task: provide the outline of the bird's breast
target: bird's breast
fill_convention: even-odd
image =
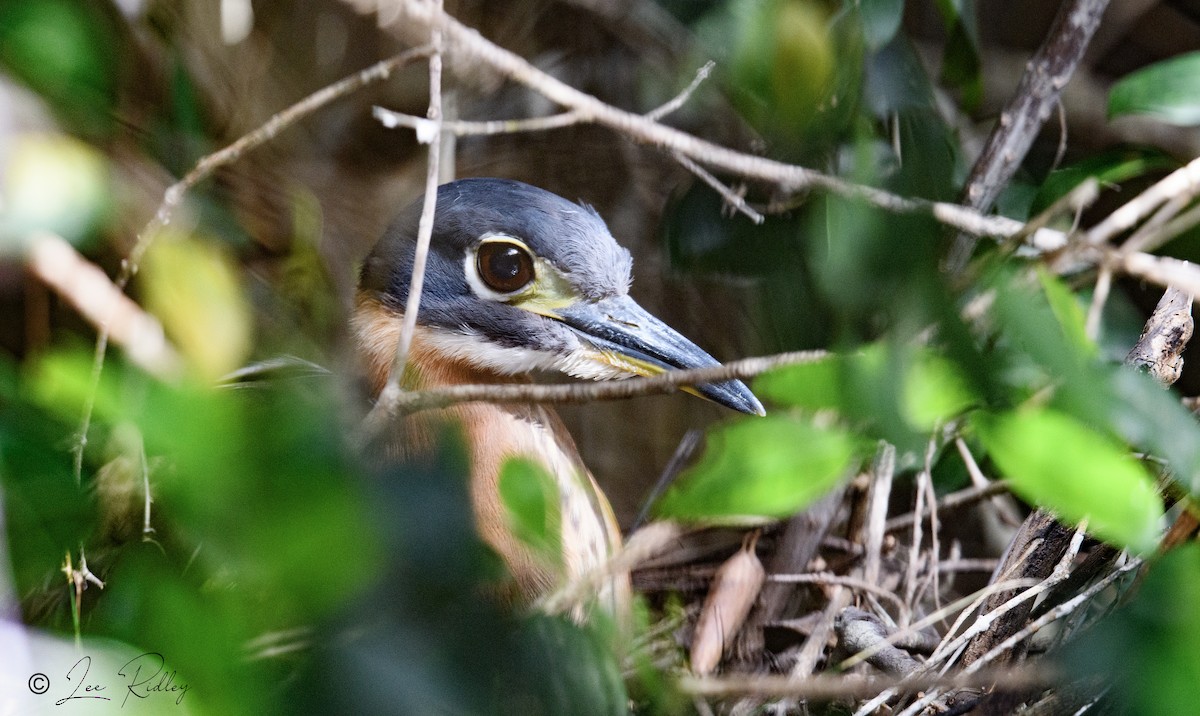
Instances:
[[[580,459],[575,443],[555,413],[545,406],[468,403],[401,418],[388,449],[393,457],[414,456],[432,448],[439,423],[457,422],[464,432],[471,462],[470,491],[479,536],[504,559],[524,600],[529,601],[603,566],[620,545],[620,531],[609,503]],[[550,477],[557,493],[561,528],[561,559],[550,565],[514,534],[512,521],[499,490],[500,475],[507,460],[526,457],[542,467]],[[353,328],[374,393],[378,393],[386,382],[400,331],[401,314],[362,294],[353,317]],[[494,375],[438,354],[423,337],[423,329],[418,327],[410,352],[406,388],[425,388],[473,383],[511,382],[514,378]],[[625,610],[629,596],[628,578],[618,577],[610,581],[599,596],[616,614]]]

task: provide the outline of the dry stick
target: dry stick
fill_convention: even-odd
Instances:
[[[1061,6],[1044,42],[1031,59],[1012,98],[1006,105],[964,187],[963,198],[965,205],[987,212],[1016,172],[1040,130],[1058,103],[1061,93],[1079,64],[1108,4],[1108,0],[1069,0]],[[959,273],[966,265],[974,249],[977,238],[961,234],[956,240],[947,259],[947,266],[952,273]]]
[[[611,400],[676,392],[682,388],[737,379],[748,379],[777,368],[814,362],[829,357],[827,351],[799,351],[743,359],[716,366],[684,370],[671,370],[656,376],[597,382],[577,382],[554,384],[485,384],[453,386],[403,393],[398,396],[391,407],[406,414],[468,402],[515,403],[583,403],[599,400]]]
[[[429,55],[432,49],[425,46],[408,50],[323,88],[269,118],[265,123],[224,148],[204,157],[179,181],[168,187],[154,216],[138,234],[134,246],[122,263],[120,272],[114,284],[123,291],[139,268],[142,257],[160,232],[167,226],[186,193],[218,169],[237,160],[246,153],[262,145],[296,122],[328,104],[373,83],[388,79],[393,72],[414,61]],[[81,480],[82,461],[110,335],[109,321],[105,319],[99,330],[95,347],[90,385],[74,449],[74,471],[77,483]]]
[[[866,536],[864,542],[865,557],[862,568],[864,582],[878,586],[882,562],[882,546],[886,530],[886,520],[892,489],[896,460],[896,451],[894,446],[886,442],[880,441],[872,467],[873,484],[867,510]],[[901,611],[908,611],[907,607]]]
[[[1111,573],[1071,599],[1060,604],[1030,623],[963,670],[964,674],[974,673],[989,664],[1001,655],[1049,624],[1071,614],[1086,602],[1105,589],[1122,576],[1141,567],[1144,560],[1135,557],[1130,562]]]
[[[27,265],[30,272],[64,299],[86,320],[102,331],[106,330],[114,342],[123,347],[132,362],[153,375],[164,377],[174,376],[181,366],[180,357],[166,337],[161,323],[126,295],[101,269],[78,253],[72,245],[60,236],[47,232],[38,232],[30,237]]]
[[[1076,223],[1081,212],[1095,202],[1100,196],[1099,182],[1093,177],[1089,177],[1058,199],[1036,216],[1027,222],[1021,231],[1009,239],[1010,244],[1023,242],[1026,238],[1068,212],[1076,217]]]
[[[927,446],[923,470],[917,475],[918,489],[923,490],[930,507],[929,511],[930,529],[930,556],[927,567],[928,579],[922,586],[922,591],[917,593],[916,599],[922,598],[925,587],[932,587],[935,610],[940,606],[940,572],[939,568],[940,544],[940,529],[938,513],[937,499],[932,480],[932,462],[937,449],[936,439],[931,438]]]
[[[995,496],[1009,494],[1010,488],[1005,482],[995,481],[979,487],[966,488],[946,495],[937,503],[937,509],[942,511],[951,510],[979,502]],[[912,512],[896,516],[889,519],[886,524],[887,531],[892,532],[912,526],[915,520],[924,518],[930,514],[930,510],[926,508],[920,513]]]
[[[907,605],[894,592],[875,583],[865,578],[858,578],[838,575],[826,572],[816,572],[800,574],[768,574],[768,582],[788,584],[811,584],[839,586],[876,595],[894,605],[900,614],[905,614],[909,611]]]
[[[530,88],[568,110],[580,112],[592,121],[609,127],[635,140],[669,151],[676,151],[700,163],[744,177],[771,182],[791,191],[818,189],[843,197],[861,201],[889,212],[929,214],[942,223],[963,232],[980,236],[1008,237],[1022,230],[1023,223],[1006,217],[988,215],[954,204],[903,197],[872,187],[859,185],[807,168],[732,150],[656,122],[649,118],[611,106],[543,72],[519,56],[487,40],[476,31],[445,15],[442,22],[449,51],[462,61],[452,66],[469,68],[481,63]],[[438,15],[422,3],[404,3],[399,10],[407,21],[421,25],[430,25]],[[1061,232],[1044,229],[1035,234],[1032,243],[1037,246],[1061,246],[1066,240]]]
[[[1146,251],[1147,242],[1162,236],[1162,232],[1191,200],[1191,196],[1176,196],[1165,203],[1121,245],[1120,252]],[[1113,272],[1111,262],[1102,260],[1086,322],[1086,335],[1093,341],[1097,340],[1103,308],[1110,294],[1113,276]]]
[[[974,636],[987,632],[993,622],[1003,618],[1011,611],[1026,615],[1035,598],[1063,581],[1069,576],[1070,566],[1082,545],[1086,525],[1081,525],[1073,534],[1070,543],[1048,576],[1038,584],[1014,596],[1003,604],[979,617],[966,632],[950,642],[939,646],[938,652],[931,656],[925,669],[930,670],[938,663],[938,654],[957,653],[960,647],[965,647],[964,656],[969,655]],[[943,693],[938,690],[932,690],[896,716],[915,716],[923,711],[926,706],[943,697]],[[1009,649],[1003,652],[1003,656],[1010,657],[1016,649]],[[949,668],[951,661],[946,659],[945,666]],[[994,655],[993,661],[1001,655]]]
[[[710,60],[699,68],[695,76],[688,86],[673,98],[659,107],[646,114],[646,118],[654,121],[658,121],[679,109],[689,100],[691,96],[710,75],[716,64]]]
[[[1144,253],[1121,254],[1114,249],[1105,249],[1106,258],[1113,261],[1124,273],[1156,284],[1165,288],[1176,287],[1193,296],[1200,296],[1200,267],[1187,261],[1165,256],[1155,256]]]
[[[1156,230],[1150,231],[1143,237],[1137,248],[1143,252],[1150,252],[1156,250],[1172,239],[1200,224],[1200,205],[1197,205],[1176,217]]]
[[[367,432],[374,435],[385,425],[391,414],[390,407],[403,392],[401,385],[413,340],[423,287],[428,253],[432,234],[440,174],[442,102],[441,98],[443,33],[440,22],[433,22],[430,27],[429,92],[428,118],[433,127],[428,140],[429,145],[425,189],[421,214],[419,218],[414,260],[400,335],[387,382],[366,420]],[[442,0],[434,0],[433,6],[438,16],[442,16]]]
[[[442,132],[459,136],[488,136],[550,130],[575,125],[585,121],[585,116],[578,112],[565,112],[547,116],[519,119],[479,121],[455,120],[444,120],[440,126]],[[436,124],[431,119],[397,112],[376,105],[372,110],[373,116],[386,128],[404,127],[416,131],[419,141],[425,142]]]
[[[443,120],[440,126],[443,132],[461,136],[486,136],[550,130],[591,122],[590,117],[578,111],[569,111],[547,116],[517,119],[480,121]],[[376,105],[372,110],[373,116],[387,128],[404,127],[415,131],[423,143],[437,125],[430,119],[393,111]],[[675,97],[645,115],[648,119],[658,120],[681,108],[703,81],[708,78],[715,64],[709,61],[699,69],[691,83]]]
[[[997,485],[1003,485],[1003,492],[997,494],[998,499],[992,501],[998,517],[1011,526],[1018,526],[1023,520],[1016,503],[1008,492],[1007,484],[1002,481],[992,481],[983,474],[969,448],[961,437],[955,437],[955,446],[967,470],[973,485],[981,489]]]
[[[1125,231],[1132,228],[1163,204],[1178,197],[1195,197],[1200,190],[1200,158],[1196,158],[1183,167],[1170,174],[1109,215],[1106,219],[1086,232],[1085,239],[1090,244],[1103,244]]]
[[[1182,194],[1171,198],[1166,202],[1145,222],[1121,244],[1120,250],[1124,252],[1141,251],[1146,251],[1145,245],[1147,237],[1152,236],[1179,214],[1192,200],[1192,195]]]
[[[1052,684],[1057,674],[1045,667],[1037,669],[1010,669],[947,677],[916,675],[903,678],[862,678],[843,674],[817,675],[801,679],[781,676],[763,675],[697,678],[685,676],[679,680],[678,686],[684,693],[711,698],[728,698],[738,696],[761,697],[787,697],[812,701],[828,701],[840,699],[858,699],[874,695],[885,689],[902,689],[906,691],[916,691],[935,688],[981,688],[992,686],[1003,689],[1022,689]]]
[[[748,205],[743,196],[728,187],[697,163],[685,155],[679,152],[672,152],[672,157],[689,171],[718,193],[731,206],[751,220],[754,224],[761,224],[764,220],[763,215]]]

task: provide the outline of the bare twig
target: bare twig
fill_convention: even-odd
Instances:
[[[826,572],[817,572],[804,574],[768,574],[768,581],[777,583],[794,584],[821,584],[838,586],[875,595],[892,604],[897,608],[897,613],[904,614],[909,610],[904,602],[892,591],[878,585],[866,579],[838,575]]]
[[[578,382],[548,385],[526,384],[494,384],[464,385],[400,393],[387,409],[392,412],[412,413],[467,402],[520,403],[580,403],[675,392],[684,387],[755,377],[776,368],[813,362],[826,358],[829,354],[824,351],[802,351],[739,360],[716,366],[696,369],[667,371],[661,375],[600,382]]]
[[[419,220],[414,260],[402,325],[393,361],[386,384],[366,420],[368,432],[375,433],[385,424],[390,413],[388,406],[395,402],[403,391],[401,385],[413,339],[423,289],[428,252],[432,234],[440,174],[442,103],[441,97],[443,32],[441,24],[437,19],[430,24],[429,91],[428,119],[433,125],[427,136],[428,146],[427,170],[422,210]],[[441,0],[431,3],[435,18],[444,17]]]
[[[672,157],[720,195],[728,204],[751,220],[754,224],[761,224],[764,220],[763,215],[748,205],[743,196],[728,187],[697,163],[685,155],[679,152],[673,152]]]
[[[878,446],[871,472],[873,482],[867,510],[866,536],[864,542],[863,580],[872,585],[879,585],[882,560],[882,547],[886,530],[886,519],[891,496],[896,460],[896,448],[889,443],[881,441]]]
[[[1043,125],[1059,102],[1060,94],[1074,73],[1108,4],[1108,0],[1068,0],[1060,8],[1043,44],[1030,60],[1017,88],[1001,115],[965,185],[963,193],[964,203],[981,211],[988,211],[1020,165]],[[958,236],[947,259],[947,268],[956,273],[964,269],[978,239],[970,236]]]
[[[550,130],[574,125],[585,121],[585,116],[577,112],[565,112],[546,116],[518,119],[479,121],[457,120],[446,120],[441,123],[442,132],[459,136],[486,136]],[[419,141],[425,142],[433,130],[434,122],[430,119],[402,113],[377,106],[373,108],[373,115],[384,126],[388,128],[404,127],[415,131]]]
[[[647,119],[657,121],[678,110],[689,100],[691,96],[710,75],[715,66],[714,61],[708,61],[698,69],[694,78],[683,90],[672,99],[645,115]]]
[[[101,332],[107,331],[113,341],[124,349],[132,362],[153,375],[169,378],[176,375],[181,366],[180,357],[165,336],[161,323],[121,291],[101,269],[82,256],[63,237],[45,232],[39,232],[30,238],[28,266],[31,273],[65,299],[76,311]]]
[[[1087,232],[1085,238],[1089,244],[1103,244],[1125,231],[1131,229],[1160,206],[1173,199],[1184,196],[1195,197],[1200,190],[1200,158],[1196,158],[1144,191],[1136,197],[1119,208]]]
[[[979,487],[970,487],[948,494],[937,502],[937,510],[951,510],[976,503],[998,495],[1008,494],[1009,488],[1007,484],[998,480]],[[894,531],[906,528],[912,525],[916,519],[924,519],[929,513],[928,507],[920,513],[912,512],[896,516],[889,519],[886,524],[887,531]]]
[[[168,225],[187,192],[220,168],[238,160],[246,153],[269,141],[296,122],[328,104],[366,86],[389,78],[394,71],[430,54],[431,48],[424,46],[408,50],[316,91],[293,105],[272,116],[262,125],[224,148],[204,157],[181,180],[168,187],[154,216],[141,230],[114,283],[122,292],[138,270],[144,254],[163,229]],[[91,381],[74,447],[74,471],[77,482],[81,479],[83,454],[87,444],[91,420],[110,335],[110,321],[104,320],[98,333],[94,351]]]
[[[1005,217],[988,215],[954,204],[902,197],[876,188],[856,184],[807,168],[735,151],[661,124],[650,118],[611,106],[538,69],[519,56],[487,40],[476,31],[447,16],[441,16],[447,47],[460,60],[454,67],[470,68],[481,62],[514,81],[527,86],[568,110],[581,113],[587,119],[611,128],[632,139],[672,152],[679,152],[695,161],[742,177],[775,183],[786,191],[820,190],[866,203],[889,212],[929,214],[939,221],[960,231],[979,236],[1010,237],[1022,229],[1023,223]],[[404,21],[416,26],[430,26],[439,16],[424,3],[403,3],[398,10]],[[1030,240],[1038,248],[1057,248],[1066,243],[1062,232],[1042,228]]]
[[[934,675],[914,675],[904,678],[865,678],[842,674],[816,675],[801,679],[783,676],[759,675],[697,678],[684,676],[677,684],[684,693],[713,698],[726,698],[738,696],[771,697],[789,697],[814,701],[826,701],[845,698],[862,698],[874,695],[885,689],[895,688],[913,692],[935,688],[977,688],[1018,689],[1052,684],[1058,675],[1052,670],[1042,666],[1036,669],[1007,669],[1000,671],[942,677]]]

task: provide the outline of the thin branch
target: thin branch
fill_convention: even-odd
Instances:
[[[1104,244],[1123,232],[1132,228],[1163,204],[1175,198],[1184,196],[1195,197],[1200,191],[1200,158],[1196,158],[1147,189],[1109,215],[1101,222],[1086,233],[1085,240],[1092,244]]]
[[[70,243],[60,236],[46,232],[38,232],[30,237],[27,265],[30,272],[64,299],[86,320],[102,332],[107,332],[115,343],[122,347],[132,362],[153,375],[166,378],[177,375],[181,367],[180,357],[166,337],[161,323],[121,291],[101,269],[78,253]]]
[[[455,120],[446,120],[441,123],[442,132],[451,133],[457,136],[488,136],[550,130],[575,125],[585,121],[585,116],[577,112],[564,112],[548,116],[518,119],[481,121]],[[402,113],[376,106],[372,110],[373,116],[386,128],[404,127],[415,131],[420,142],[426,142],[436,123],[430,119]]]
[[[683,676],[677,685],[684,693],[711,698],[724,698],[747,696],[759,698],[788,697],[813,701],[828,701],[847,698],[863,698],[887,689],[900,689],[913,692],[936,688],[994,688],[1004,690],[1013,690],[1053,684],[1059,676],[1053,670],[1040,665],[1037,669],[1016,668],[947,677],[924,675],[914,675],[904,678],[867,678],[843,674],[821,674],[799,679],[786,676],[758,675],[696,678]]]
[[[428,253],[432,235],[440,174],[442,105],[441,101],[443,32],[440,21],[430,25],[429,90],[428,120],[433,124],[427,139],[429,145],[425,189],[421,214],[419,218],[414,260],[401,330],[389,376],[377,402],[367,417],[368,432],[375,433],[385,424],[390,411],[388,407],[404,392],[401,385],[414,335],[423,287]],[[437,17],[443,17],[442,0],[434,0],[432,5]]]
[[[1107,264],[1101,264],[1097,278],[1093,289],[1093,293],[1086,319],[1085,328],[1085,334],[1093,342],[1098,341],[1103,312],[1111,291],[1113,275],[1112,268]]]
[[[168,187],[154,216],[141,230],[114,283],[122,292],[137,272],[145,252],[169,222],[188,191],[220,168],[236,161],[247,152],[262,145],[293,124],[328,104],[371,84],[388,79],[393,72],[414,61],[429,56],[431,48],[424,46],[405,51],[315,92],[271,117],[262,125],[224,148],[204,157],[179,181]],[[74,447],[74,471],[77,483],[81,478],[83,455],[87,445],[90,425],[111,330],[111,322],[107,319],[101,323],[95,346],[90,384]]]
[[[826,351],[800,351],[738,360],[716,366],[685,370],[672,370],[656,376],[597,382],[579,382],[548,385],[526,384],[488,384],[452,386],[404,393],[398,396],[386,410],[411,413],[469,402],[516,403],[583,403],[601,400],[612,400],[675,392],[682,388],[737,379],[748,379],[777,368],[814,362],[829,357]]]
[[[777,583],[796,584],[822,584],[846,587],[852,590],[873,594],[889,602],[897,608],[897,612],[903,614],[909,611],[905,603],[893,591],[866,580],[847,576],[842,576],[826,572],[817,572],[800,574],[768,574],[768,581]]]
[[[1068,0],[1060,8],[1044,42],[1029,62],[1014,94],[1005,107],[966,183],[962,194],[965,204],[981,211],[988,211],[1021,164],[1041,129],[1059,102],[1062,91],[1073,75],[1110,0]],[[946,263],[950,271],[956,273],[964,269],[978,239],[960,235],[952,247]]]
[[[1141,237],[1136,247],[1139,251],[1148,252],[1154,251],[1176,237],[1200,224],[1200,204],[1186,211],[1160,227],[1146,231]],[[1123,248],[1130,248],[1127,243]]]
[[[615,130],[634,140],[687,156],[696,162],[747,178],[774,183],[787,191],[822,190],[842,197],[864,202],[886,211],[897,213],[924,213],[951,227],[973,235],[1007,238],[1021,231],[1023,223],[1006,217],[992,216],[954,204],[902,197],[873,187],[860,185],[804,167],[735,151],[656,122],[649,118],[611,106],[538,69],[521,57],[487,40],[477,31],[448,16],[439,17],[446,34],[447,51],[454,53],[459,61],[453,67],[470,68],[483,63],[512,80],[530,88],[566,109],[580,113],[590,120]],[[398,21],[429,27],[440,15],[424,3],[403,3],[398,9]],[[1031,236],[1031,244],[1041,249],[1058,248],[1066,243],[1062,232],[1044,228]]]
[[[952,510],[968,505],[972,505],[997,495],[1008,494],[1008,484],[1003,482],[991,482],[982,487],[968,487],[949,494],[937,502],[937,510]],[[899,515],[889,519],[886,526],[889,533],[911,527],[918,517],[918,512],[906,512],[905,515]],[[928,517],[930,512],[929,507],[925,507],[919,514],[920,519]]]
[[[764,217],[747,203],[742,195],[732,190],[700,165],[685,155],[679,152],[672,152],[673,158],[689,171],[722,196],[725,202],[744,215],[757,225],[763,223]]]
[[[689,100],[691,96],[710,75],[715,67],[715,62],[710,60],[699,68],[695,76],[688,86],[672,99],[645,115],[648,120],[657,121],[678,110]]]

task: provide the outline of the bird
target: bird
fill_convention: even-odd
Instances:
[[[668,370],[720,365],[717,360],[631,299],[632,257],[614,238],[599,213],[590,206],[515,180],[481,177],[452,181],[438,187],[422,292],[412,342],[401,386],[411,390],[458,385],[530,382],[532,373],[558,373],[581,379],[606,380],[655,375]],[[415,456],[432,449],[441,424],[457,422],[465,439],[470,464],[469,491],[477,533],[504,561],[512,578],[509,599],[526,604],[602,566],[620,547],[622,536],[611,505],[583,461],[572,438],[554,411],[546,405],[473,402],[410,415],[399,421],[394,457]],[[396,352],[410,287],[423,199],[419,199],[398,214],[363,262],[350,321],[371,395],[376,399],[387,383]],[[548,562],[516,536],[499,492],[500,472],[509,458],[530,459],[550,476],[559,500],[561,556]],[[764,415],[763,406],[744,383],[735,380],[692,387],[688,391],[743,413]],[[628,576],[611,578],[595,600],[611,613],[626,609],[630,594]]]

